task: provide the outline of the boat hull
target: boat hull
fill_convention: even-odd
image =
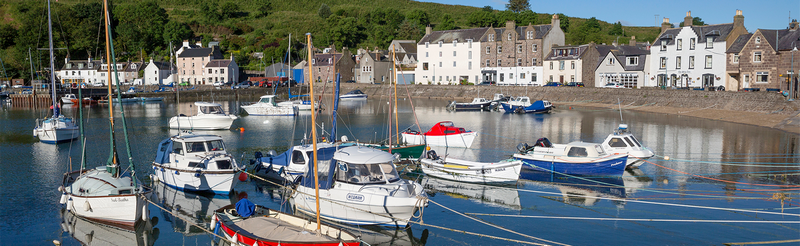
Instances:
[[[369,95],[364,94],[358,95],[349,95],[345,94],[347,95],[340,95],[340,100],[344,101],[353,100],[366,100],[368,96]]]
[[[615,176],[622,175],[625,169],[628,157],[627,155],[614,155],[603,158],[591,160],[567,160],[562,156],[533,155],[515,154],[512,158],[522,160],[524,163],[523,169],[531,169],[539,171],[551,172],[560,174],[579,175],[602,175]]]
[[[229,194],[231,190],[237,182],[237,175],[240,171],[232,170],[208,171],[199,172],[200,169],[195,169],[177,168],[166,165],[153,163],[153,167],[155,174],[155,178],[162,183],[172,188],[184,191],[199,192],[211,192],[224,195]]]
[[[177,116],[170,118],[169,125],[171,129],[194,130],[215,130],[230,129],[233,122],[238,117],[230,115],[203,115],[201,116]]]
[[[479,110],[488,109],[492,102],[490,100],[489,102],[472,104],[474,103],[456,103],[453,105],[453,109],[457,111],[472,110]]]
[[[415,144],[417,145],[407,144],[409,145],[392,146],[391,153],[399,153],[401,158],[406,159],[416,159],[420,158],[425,150],[426,146],[425,144]],[[384,145],[376,146],[378,145],[367,145],[367,146],[380,149],[380,150],[389,152],[389,147]]]
[[[99,223],[129,229],[133,229],[138,221],[142,218],[142,214],[147,208],[147,203],[142,197],[137,194],[102,196],[81,196],[73,194],[67,194],[67,198],[72,200],[68,205],[67,209],[76,215]]]
[[[506,113],[545,113],[549,112],[553,108],[551,107],[538,107],[534,105],[532,105],[525,107],[517,105],[511,105],[508,103],[501,103],[501,105],[503,109]]]
[[[33,130],[33,135],[39,138],[40,142],[51,144],[68,141],[78,138],[79,134],[79,129],[77,125],[71,124],[67,124],[67,122],[58,120],[54,121],[51,119],[50,121],[46,121],[42,123]]]
[[[294,107],[277,107],[271,106],[248,105],[240,107],[245,110],[249,115],[256,116],[293,116],[297,113]]]
[[[417,134],[402,133],[403,141],[410,145],[425,144],[432,146],[457,147],[465,148],[469,148],[473,142],[478,133],[474,132],[466,132],[464,133],[447,135],[433,136],[424,136],[424,142],[423,139],[423,135]]]
[[[387,196],[367,196],[350,191],[333,190],[320,190],[320,196],[328,199],[320,199],[320,215],[325,219],[341,223],[360,225],[401,226],[406,226],[408,222],[401,220],[396,220],[388,217],[400,218],[410,220],[417,210],[417,199],[402,198],[398,198]],[[314,194],[314,190],[306,187],[298,187],[298,190],[293,197],[296,211],[312,216],[316,216],[316,200],[314,196],[305,194]]]
[[[517,181],[521,172],[523,162],[519,160],[509,162],[487,163],[481,163],[448,158],[444,160],[437,160],[422,158],[420,166],[423,172],[427,175],[440,178],[463,182],[476,183],[513,183]]]

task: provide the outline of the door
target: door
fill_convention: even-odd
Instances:
[[[714,87],[714,75],[712,74],[704,74],[702,78],[702,79],[703,85],[702,83],[703,88]]]
[[[563,83],[564,81],[564,75],[560,75],[559,78],[559,82]]]

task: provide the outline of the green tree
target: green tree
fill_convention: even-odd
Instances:
[[[201,14],[205,19],[208,23],[216,22],[220,21],[222,18],[220,13],[219,13],[216,5],[213,5],[207,2],[202,2],[200,6],[200,10]]]
[[[271,8],[272,10],[271,2],[267,1],[263,1],[263,2],[259,4],[258,11],[255,17],[259,18],[261,17],[265,17],[269,15]]]
[[[569,19],[565,14],[561,13],[560,13],[556,15],[558,15],[560,22],[560,27],[562,30],[562,31],[566,33],[567,32],[570,25]]]
[[[517,15],[516,21],[517,25],[526,25],[531,24],[535,25],[539,24],[538,21],[538,14],[530,10],[525,10]]]
[[[704,21],[699,17],[693,17],[692,21],[692,25],[695,26],[702,26],[706,25]],[[683,27],[684,26],[684,22],[680,22],[679,27]]]
[[[497,23],[495,15],[493,12],[481,11],[473,11],[467,18],[467,24],[470,26],[482,27],[497,26]]]
[[[0,25],[0,49],[4,49],[15,44],[14,40],[17,35],[17,30],[12,27],[13,26],[7,25]]]
[[[494,10],[491,6],[487,5],[488,6],[484,6],[484,7],[480,9],[483,11],[489,12],[493,12]]]
[[[419,9],[415,9],[407,13],[406,18],[407,19],[412,22],[415,22],[422,26],[426,26],[430,24],[430,20],[428,15],[426,11]]]
[[[530,10],[530,7],[529,0],[510,0],[508,4],[506,4],[506,9],[515,13],[519,13],[526,10]]]
[[[442,17],[441,23],[434,28],[434,29],[438,31],[441,30],[454,30],[459,28],[455,25],[455,20],[448,14],[444,14]]]
[[[572,39],[573,43],[579,44],[583,44],[588,43],[593,41],[597,43],[601,41],[602,37],[600,36],[601,28],[599,21],[595,17],[591,17],[582,23],[577,29],[573,30],[572,35]]]
[[[327,19],[328,29],[328,37],[333,44],[339,49],[343,47],[356,47],[356,44],[360,42],[365,37],[361,30],[364,30],[363,26],[359,25],[357,21],[354,17],[345,17],[332,15]]]
[[[332,13],[330,7],[326,4],[324,3],[323,2],[318,10],[318,16],[324,19],[327,19]]]
[[[126,52],[135,54],[138,53],[140,48],[151,51],[157,46],[164,46],[164,41],[163,37],[164,31],[164,27],[168,22],[168,16],[165,9],[161,8],[155,1],[147,1],[132,5],[119,6],[114,9],[114,16],[120,24],[114,29],[119,33],[120,38],[115,40],[119,40],[122,45],[121,49],[118,54]]]
[[[232,2],[225,2],[220,8],[220,15],[223,19],[227,19],[234,18],[236,17],[238,13],[239,7],[236,3]]]
[[[619,22],[612,24],[612,25],[608,33],[609,35],[613,35],[624,36],[624,31],[623,31],[621,22],[617,21]]]
[[[165,25],[164,30],[163,38],[165,42],[170,43],[168,42],[173,42],[173,46],[179,44],[184,40],[193,37],[193,32],[187,24],[176,21],[172,20],[174,21],[170,21]]]
[[[417,23],[413,21],[409,21],[409,19],[405,19],[398,28],[397,38],[405,40],[418,40],[422,37],[420,28]]]

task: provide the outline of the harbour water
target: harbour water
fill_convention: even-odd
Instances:
[[[426,177],[403,166],[404,177],[423,184],[433,202],[421,212],[423,225],[413,225],[408,228],[351,228],[371,245],[523,245],[528,242],[556,245],[714,245],[737,242],[800,240],[800,197],[797,192],[800,187],[800,136],[773,129],[694,118],[622,110],[622,118],[643,145],[653,150],[657,155],[637,169],[628,171],[621,177],[567,177],[541,173],[528,173],[514,186],[492,186],[461,183]],[[51,245],[55,239],[67,246],[95,243],[153,245],[210,245],[214,237],[188,223],[207,224],[214,209],[246,197],[255,203],[276,209],[288,209],[281,188],[258,180],[240,183],[230,196],[206,196],[185,193],[156,185],[150,199],[159,205],[149,205],[151,219],[150,227],[131,232],[93,224],[62,213],[58,191],[63,173],[79,166],[81,145],[77,142],[54,145],[40,143],[30,135],[35,121],[50,114],[47,110],[18,109],[3,104],[0,114],[0,245]],[[434,149],[441,155],[479,161],[493,161],[509,158],[521,142],[531,143],[544,136],[556,144],[577,141],[600,142],[621,123],[619,110],[559,107],[550,114],[515,115],[496,112],[448,112],[443,100],[415,100],[413,111],[408,100],[401,100],[398,111],[400,130],[415,128],[418,120],[423,132],[439,121],[452,121],[459,126],[479,133],[471,149]],[[209,132],[222,136],[229,152],[236,156],[240,164],[246,164],[255,151],[275,150],[280,153],[310,133],[310,114],[294,117],[264,117],[244,116],[234,122],[233,129]],[[139,178],[146,181],[158,142],[177,132],[168,129],[167,122],[180,104],[180,113],[191,114],[196,110],[191,103],[124,104],[129,127],[132,156]],[[339,111],[339,136],[370,142],[388,138],[390,105],[373,96],[369,101],[343,103]],[[89,166],[103,166],[109,155],[108,110],[103,106],[86,107],[87,161]],[[221,102],[226,110],[237,113],[239,101]],[[67,106],[61,111],[68,116],[76,116],[77,108]],[[326,111],[319,119],[330,132],[330,121]],[[117,130],[118,148],[124,148],[121,130]],[[127,160],[124,151],[120,151],[121,160]]]

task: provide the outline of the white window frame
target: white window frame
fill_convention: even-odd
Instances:
[[[486,49],[486,54],[490,54],[491,53],[490,49],[491,51],[491,47],[487,46]]]
[[[660,69],[666,69],[667,62],[667,58],[665,57],[660,57]]]
[[[756,62],[761,63],[763,60],[763,56],[761,51],[755,51],[753,54],[753,62]]]
[[[755,83],[761,83],[761,84],[765,83],[769,83],[769,72],[763,71],[761,72],[756,72],[756,76]],[[762,80],[759,80],[759,78],[763,78],[763,82]]]
[[[532,52],[538,52],[538,45],[536,44],[532,44]]]
[[[512,34],[510,31],[507,35],[507,40],[511,41],[512,39]]]
[[[706,55],[705,58],[705,69],[711,69],[713,64],[713,59],[712,55]]]
[[[675,63],[676,69],[681,69],[681,66],[682,60],[681,56],[677,56],[676,59],[676,65]]]
[[[740,56],[738,55],[740,54],[733,54],[732,63],[739,63]]]
[[[694,38],[690,38],[690,45],[689,49],[692,50],[694,50],[696,47],[696,39]]]
[[[678,50],[682,50],[682,39],[677,39],[676,44],[676,49]]]
[[[517,53],[522,53],[523,49],[523,45],[518,45],[517,48]]]
[[[706,48],[709,49],[710,49],[714,47],[714,43],[715,37],[707,37],[706,42]]]
[[[635,56],[631,56],[626,59],[627,61],[627,65],[630,66],[637,66],[638,64],[638,58],[640,57]]]
[[[689,56],[689,63],[688,67],[689,69],[693,69],[695,68],[694,63],[695,65],[695,57],[693,56]]]
[[[761,42],[761,38],[762,37],[758,36],[755,38],[755,42],[756,44],[760,44]]]

